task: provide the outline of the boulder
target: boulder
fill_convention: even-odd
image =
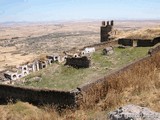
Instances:
[[[130,104],[132,105],[126,105],[128,106],[121,107],[118,109],[114,111],[109,113],[109,119],[112,120],[160,120],[160,113],[156,112],[153,111],[145,107],[142,107],[134,105]]]

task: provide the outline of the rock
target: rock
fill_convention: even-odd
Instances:
[[[132,105],[126,105],[128,106],[121,107],[118,109],[114,111],[109,113],[109,119],[112,120],[160,120],[160,113],[152,111],[149,109],[145,107],[142,107],[134,105],[130,104]]]

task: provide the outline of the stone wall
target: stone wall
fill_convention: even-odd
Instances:
[[[137,43],[137,47],[150,47],[154,45],[152,40],[138,40]]]
[[[88,68],[90,66],[90,62],[92,62],[87,58],[89,57],[83,56],[85,57],[75,58],[66,58],[66,62],[65,65],[67,65],[71,66],[75,68]]]
[[[100,33],[101,37],[101,41],[99,42],[104,42],[109,40],[110,35],[109,32],[111,32],[114,24],[114,21],[108,22],[110,21],[104,22],[106,21],[102,21],[102,24]],[[106,25],[106,23],[107,23],[107,24]]]
[[[104,79],[106,78],[102,78],[100,79],[95,81],[89,84],[82,86],[81,86],[77,88],[80,92],[79,94],[80,94],[79,98],[77,100],[78,106],[85,108],[83,107],[89,107],[94,105],[100,101],[102,99],[106,97],[108,90],[108,84],[106,80]]]
[[[159,67],[160,69],[160,65],[157,61],[160,61],[160,46],[158,46],[153,49],[154,52],[151,53],[151,55],[147,55],[147,56],[124,67],[116,71],[115,71],[109,75],[106,76],[100,79],[86,85],[78,87],[77,89],[81,92],[79,92],[79,98],[78,96],[77,102],[78,106],[83,107],[81,108],[88,107],[86,108],[90,107],[94,106],[94,105],[107,96],[108,92],[109,92],[112,85],[113,84],[117,85],[111,81],[116,80],[118,80],[117,81],[121,79],[128,80],[126,79],[130,79],[122,76],[124,75],[122,74],[127,74],[127,76],[132,76],[133,72],[134,71],[138,71],[139,69],[139,67],[144,66],[147,64],[145,63],[152,64],[153,64]],[[150,71],[150,69],[146,69],[149,71]],[[155,59],[156,58],[156,62],[154,61]],[[146,71],[145,68],[144,71]],[[144,70],[140,71],[143,72],[143,71]]]
[[[135,45],[138,47],[151,47],[157,44],[158,43],[160,43],[160,37],[159,37],[157,38],[156,38],[152,40],[146,39],[147,40],[139,39],[125,39],[127,38],[120,39],[118,40],[118,44],[120,44],[126,46],[134,46],[134,42],[138,44]]]
[[[79,92],[80,90],[81,97],[79,101],[78,99],[78,102],[79,106],[84,107],[89,107],[93,106],[97,103],[102,99],[107,96],[109,88],[109,86],[110,86],[108,81],[110,81],[112,79],[117,79],[121,74],[125,74],[124,73],[129,71],[129,74],[132,74],[132,70],[135,69],[135,66],[143,65],[140,63],[144,63],[150,59],[150,56],[148,56],[144,58],[131,64],[130,64],[123,68],[103,78],[93,82],[87,85],[81,86],[83,87],[78,87]]]
[[[64,108],[68,107],[72,108],[83,107],[90,107],[94,105],[100,101],[102,99],[106,97],[112,85],[113,84],[117,84],[110,81],[117,79],[116,80],[118,81],[120,77],[118,76],[120,76],[124,77],[121,75],[126,74],[132,76],[132,71],[138,71],[139,67],[141,66],[145,66],[145,63],[154,64],[159,67],[160,67],[160,63],[156,62],[152,59],[156,56],[156,61],[160,61],[160,45],[156,45],[152,50],[155,51],[150,53],[152,55],[147,55],[147,56],[124,67],[119,70],[115,71],[109,75],[106,76],[94,81],[94,82],[84,85],[80,86],[76,89],[72,91],[59,91],[47,89],[39,89],[31,88],[19,87],[7,85],[0,85],[0,102],[5,101],[12,100],[19,100],[32,103],[35,104],[50,104],[55,105],[55,106]],[[123,78],[126,80],[129,78]]]
[[[118,45],[119,44],[126,46],[133,46],[133,40],[129,39],[119,39],[118,41]]]
[[[153,45],[157,45],[155,44],[160,43],[160,37],[156,37],[158,38],[154,38],[153,41]]]
[[[11,100],[15,101],[16,100],[20,100],[25,102],[29,102],[37,105],[50,104],[55,105],[57,107],[65,107],[63,108],[70,107],[76,107],[75,104],[75,94],[72,92],[58,91],[46,89],[38,89],[19,87],[7,85],[0,85],[0,101],[3,102]]]
[[[114,46],[118,44],[118,40],[114,40],[110,41],[107,41],[102,43],[94,44],[86,47],[93,47],[97,50],[102,50],[107,47]],[[83,47],[82,51],[84,49]]]

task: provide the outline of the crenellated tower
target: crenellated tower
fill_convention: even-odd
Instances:
[[[106,21],[102,21],[101,30],[100,32],[101,36],[101,40],[99,41],[103,42],[108,41],[110,36],[110,34],[109,34],[112,30],[114,25],[114,21],[112,20],[113,21],[108,22],[110,21],[104,22]]]

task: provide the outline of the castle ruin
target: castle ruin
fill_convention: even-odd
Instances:
[[[101,38],[100,42],[104,42],[109,40],[110,36],[110,34],[109,34],[112,30],[114,25],[114,21],[112,20],[113,21],[108,22],[110,21],[104,22],[106,21],[102,21],[101,31],[100,32]]]

